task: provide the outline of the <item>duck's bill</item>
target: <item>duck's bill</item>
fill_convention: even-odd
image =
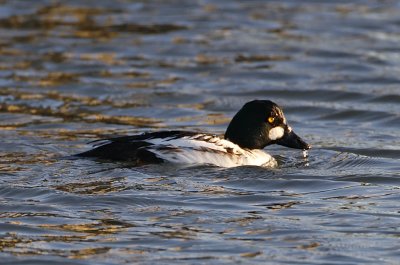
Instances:
[[[292,131],[288,132],[286,132],[282,138],[278,140],[277,140],[276,144],[291,148],[301,149],[303,150],[307,150],[311,148],[311,146],[304,141],[296,134]]]

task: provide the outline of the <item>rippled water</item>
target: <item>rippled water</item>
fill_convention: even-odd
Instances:
[[[3,264],[229,264],[399,264],[400,210],[400,87],[400,5],[395,1],[176,1],[15,1],[8,0],[0,6],[0,212],[0,259]],[[314,146],[306,160],[299,151],[275,146],[267,149],[279,160],[279,168],[241,167],[228,169],[206,166],[181,167],[162,165],[133,168],[127,164],[98,162],[90,160],[67,160],[61,158],[90,148],[84,143],[101,137],[130,134],[161,129],[183,129],[223,133],[230,119],[243,103],[256,98],[273,100],[284,107],[287,118],[297,133]]]

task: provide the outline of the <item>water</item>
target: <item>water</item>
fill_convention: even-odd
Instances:
[[[178,1],[120,1],[3,1],[0,10],[0,202],[0,259],[2,264],[233,264],[398,264],[400,260],[399,242],[400,156],[399,19],[400,5],[394,1]],[[86,142],[103,137],[166,129],[182,129],[223,133],[230,119],[243,103],[256,98],[272,100],[283,106],[291,127],[313,147],[305,158],[300,151],[275,146],[267,149],[279,162],[279,168],[241,167],[228,169],[206,166],[181,167],[161,165],[136,168],[120,163],[102,163],[90,160],[66,160],[61,157],[87,150]]]

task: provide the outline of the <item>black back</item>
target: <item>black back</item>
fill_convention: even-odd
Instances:
[[[145,140],[157,138],[179,138],[185,136],[191,136],[199,134],[195,132],[177,131],[161,131],[159,132],[153,132],[136,135],[110,138],[98,140],[91,142],[95,147],[95,148],[82,153],[77,154],[74,156],[83,157],[94,157],[102,159],[133,162],[138,165],[153,163],[159,163],[164,162],[153,153],[147,150],[145,147],[153,145]]]

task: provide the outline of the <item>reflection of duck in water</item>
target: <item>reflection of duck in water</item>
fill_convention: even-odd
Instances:
[[[261,150],[267,145],[276,144],[288,147],[306,150],[311,147],[294,133],[288,124],[280,107],[271,101],[267,100],[255,100],[245,104],[233,118],[229,125],[223,138],[211,134],[185,131],[166,131],[146,133],[138,135],[120,137],[94,141],[94,149],[75,155],[81,157],[92,157],[104,159],[123,161],[130,161],[138,165],[167,162],[187,164],[211,164],[223,167],[231,167],[244,165],[275,166],[276,162],[272,156]]]

